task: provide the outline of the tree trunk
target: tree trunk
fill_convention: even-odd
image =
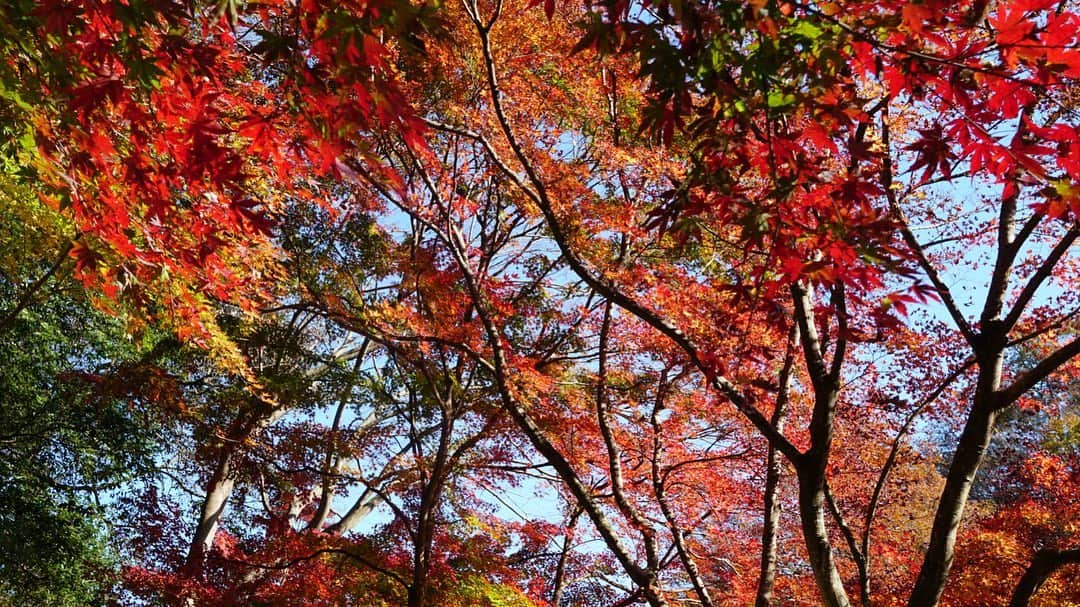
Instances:
[[[231,474],[232,449],[225,449],[219,458],[219,462],[209,482],[196,530],[191,542],[185,566],[192,576],[202,570],[206,555],[212,547],[220,519],[234,487],[235,481]]]
[[[935,607],[940,600],[954,556],[956,539],[965,506],[976,474],[992,437],[997,413],[989,406],[981,406],[977,399],[959,440],[957,449],[949,470],[934,522],[926,555],[909,602],[909,607]]]
[[[563,546],[559,556],[554,576],[553,585],[552,599],[551,603],[552,607],[561,607],[563,600],[563,595],[566,579],[566,566],[569,554],[573,547],[576,526],[582,510],[579,508],[574,510],[570,517],[566,527]]]
[[[781,471],[777,451],[770,446],[767,458],[767,471],[764,498],[764,520],[762,536],[762,547],[758,588],[754,607],[769,607],[771,603],[776,573],[777,532],[781,510],[781,505],[777,493]]]
[[[817,466],[804,466],[800,473],[799,501],[801,525],[812,569],[824,603],[825,607],[850,607],[850,602],[837,568],[828,535],[825,519],[825,496],[822,475],[816,472]],[[803,471],[810,467],[809,472]]]
[[[1031,563],[1020,580],[1009,603],[1009,607],[1027,607],[1031,599],[1045,581],[1058,569],[1066,565],[1080,563],[1080,549],[1076,549],[1060,551],[1043,549],[1037,552],[1033,558]]]
[[[188,575],[196,575],[201,571],[206,554],[212,547],[222,514],[235,486],[235,480],[232,475],[232,465],[237,452],[237,446],[245,439],[261,431],[275,422],[283,413],[283,409],[271,409],[264,413],[240,414],[234,423],[226,441],[221,445],[217,465],[206,488],[206,494],[185,564]]]

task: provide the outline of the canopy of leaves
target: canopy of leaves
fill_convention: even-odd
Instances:
[[[0,562],[0,602],[93,600],[108,591],[124,604],[493,606],[635,605],[1064,605],[1078,601],[1076,390],[1080,331],[1080,202],[1080,17],[1073,3],[1043,0],[776,2],[710,0],[629,2],[222,0],[17,0],[0,7],[0,357],[3,540],[21,560]]]

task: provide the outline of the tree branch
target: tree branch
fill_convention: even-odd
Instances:
[[[1047,579],[1060,568],[1070,564],[1080,564],[1080,549],[1072,549],[1059,551],[1047,549],[1037,551],[1031,563],[1019,581],[1008,607],[1027,607],[1031,599]]]

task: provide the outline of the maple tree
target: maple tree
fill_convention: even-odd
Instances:
[[[127,402],[169,431],[152,477],[132,481],[110,506],[126,524],[117,537],[126,563],[121,601],[178,604],[628,605],[823,604],[829,605],[1066,604],[1080,600],[1066,572],[1076,567],[1076,437],[1066,429],[1075,407],[1080,169],[1076,101],[1079,17],[1069,2],[593,2],[331,3],[329,2],[18,1],[2,9],[10,58],[0,67],[4,221],[33,235],[3,258],[5,340],[48,301],[50,283],[99,290],[93,304],[127,320],[130,333],[161,327],[181,337],[135,363],[79,375],[92,386],[84,402]],[[515,490],[534,492],[550,505],[523,511],[507,496]]]

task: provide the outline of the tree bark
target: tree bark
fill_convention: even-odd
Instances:
[[[559,556],[553,581],[552,601],[551,603],[552,607],[561,607],[566,581],[566,566],[570,551],[573,547],[576,526],[579,518],[582,513],[581,509],[577,507],[572,513],[567,523],[563,546]]]
[[[781,504],[777,494],[781,471],[779,459],[776,449],[770,446],[768,451],[766,469],[766,482],[764,492],[764,521],[762,535],[762,548],[760,564],[758,588],[754,607],[767,607],[771,605],[773,588],[775,584],[777,556],[777,533],[781,508]]]
[[[814,470],[806,471],[807,466],[803,466],[800,475],[799,502],[801,525],[805,542],[814,576],[822,596],[823,604],[827,607],[850,607],[850,602],[837,568],[828,534],[825,519],[825,494],[821,476]]]
[[[281,408],[270,408],[257,411],[268,404],[260,402],[254,405],[258,409],[245,413],[241,413],[220,448],[217,465],[207,486],[206,491],[195,533],[190,544],[185,566],[189,575],[197,575],[201,570],[207,553],[213,544],[222,514],[235,486],[235,480],[232,474],[233,462],[242,441],[273,424],[285,411]]]
[[[201,571],[206,555],[212,547],[221,516],[234,487],[235,481],[231,473],[233,450],[228,448],[220,456],[218,465],[213,474],[207,487],[206,494],[201,510],[196,530],[189,547],[189,551],[185,565],[189,572],[194,575]]]
[[[973,407],[959,441],[957,450],[951,463],[934,522],[926,555],[909,601],[909,607],[933,607],[938,604],[953,560],[957,535],[970,490],[993,434],[997,413],[991,408],[977,405]]]
[[[1080,549],[1074,549],[1061,551],[1045,549],[1037,551],[1031,563],[1018,583],[1008,607],[1027,607],[1031,599],[1047,579],[1061,567],[1071,564],[1080,564]]]
[[[850,607],[850,602],[837,568],[825,520],[825,489],[827,465],[834,431],[835,409],[839,395],[841,370],[846,348],[846,310],[842,291],[833,291],[833,300],[837,324],[837,337],[831,361],[827,362],[825,355],[826,347],[819,334],[815,317],[812,289],[800,283],[791,286],[794,313],[803,354],[814,392],[814,409],[809,425],[810,449],[793,460],[799,479],[799,506],[801,526],[811,566],[824,603],[828,607]]]
[[[759,571],[759,579],[755,602],[755,607],[770,607],[772,600],[772,595],[775,584],[777,557],[777,534],[781,509],[781,503],[777,495],[782,471],[779,451],[769,443],[766,465],[766,482],[764,490],[764,515],[762,537],[762,548]],[[798,324],[792,328],[783,367],[779,379],[779,389],[773,414],[770,421],[779,433],[783,433],[786,415],[786,407],[790,391],[791,377],[794,361],[795,346],[799,341]]]
[[[827,481],[825,487],[825,494],[826,502],[836,524],[848,545],[851,557],[856,566],[860,591],[861,604],[865,607],[871,606],[868,566],[865,554],[860,548],[853,531],[848,524],[833,495]]]

